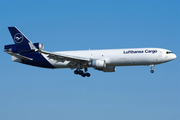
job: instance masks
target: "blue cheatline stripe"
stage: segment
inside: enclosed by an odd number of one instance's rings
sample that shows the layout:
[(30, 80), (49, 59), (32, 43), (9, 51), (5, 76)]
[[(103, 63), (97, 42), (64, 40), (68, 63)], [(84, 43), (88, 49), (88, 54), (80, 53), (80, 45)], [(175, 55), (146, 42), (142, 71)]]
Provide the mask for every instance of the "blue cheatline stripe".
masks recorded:
[(31, 53), (26, 53), (21, 55), (31, 58), (33, 58), (33, 60), (22, 60), (22, 63), (34, 66), (46, 68), (56, 68), (48, 62), (41, 53), (33, 52)]

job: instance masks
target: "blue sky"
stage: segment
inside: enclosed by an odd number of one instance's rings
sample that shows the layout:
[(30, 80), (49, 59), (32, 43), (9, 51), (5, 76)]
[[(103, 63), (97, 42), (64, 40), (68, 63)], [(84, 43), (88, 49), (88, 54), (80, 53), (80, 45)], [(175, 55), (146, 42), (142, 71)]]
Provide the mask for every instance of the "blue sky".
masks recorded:
[(41, 0), (37, 1), (33, 0), (1, 0), (0, 3), (0, 44), (2, 52), (0, 52), (1, 57), (0, 70), (0, 119), (3, 120), (121, 120), (180, 120), (180, 81), (180, 66), (179, 57), (168, 63), (154, 66), (155, 74), (150, 74), (150, 67), (145, 66), (127, 67), (117, 67), (116, 73), (105, 73), (91, 69), (90, 68), (91, 78), (83, 78), (73, 74), (73, 70), (67, 69), (59, 69), (53, 70), (34, 67), (12, 62), (10, 55), (3, 52), (4, 45), (14, 43), (7, 28), (9, 26), (16, 26), (33, 42), (40, 42), (44, 44), (45, 50), (50, 51), (76, 50), (99, 49), (129, 48), (150, 47), (156, 47), (168, 49), (172, 51), (178, 56), (180, 56), (180, 7), (180, 2), (177, 0), (128, 0), (115, 1), (99, 0), (80, 0), (76, 1), (72, 0), (51, 0), (53, 1)]

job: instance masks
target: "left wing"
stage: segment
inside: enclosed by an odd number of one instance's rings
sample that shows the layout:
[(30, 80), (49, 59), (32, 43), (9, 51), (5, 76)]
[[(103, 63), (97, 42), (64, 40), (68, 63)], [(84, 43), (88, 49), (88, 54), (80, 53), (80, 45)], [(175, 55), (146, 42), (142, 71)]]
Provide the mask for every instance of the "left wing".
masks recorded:
[(45, 54), (47, 54), (50, 59), (52, 59), (62, 62), (66, 61), (70, 61), (69, 65), (72, 66), (72, 65), (76, 65), (78, 63), (82, 64), (90, 62), (92, 60), (89, 58), (87, 58), (75, 56), (65, 54), (55, 53), (50, 52), (41, 50), (36, 50), (39, 52)]

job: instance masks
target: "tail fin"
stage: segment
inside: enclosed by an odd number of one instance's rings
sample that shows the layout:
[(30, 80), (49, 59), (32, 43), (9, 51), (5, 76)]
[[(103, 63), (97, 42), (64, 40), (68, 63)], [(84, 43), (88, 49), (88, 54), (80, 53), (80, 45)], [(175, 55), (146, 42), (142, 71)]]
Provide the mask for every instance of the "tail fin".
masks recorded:
[(9, 30), (14, 41), (16, 45), (28, 45), (31, 50), (33, 50), (37, 51), (37, 49), (30, 40), (28, 40), (24, 34), (19, 30), (15, 27), (8, 27)]
[(24, 34), (23, 36), (23, 33), (19, 31), (16, 27), (8, 27), (8, 28), (15, 43), (16, 44), (21, 44), (22, 45), (31, 43), (32, 42), (28, 40)]

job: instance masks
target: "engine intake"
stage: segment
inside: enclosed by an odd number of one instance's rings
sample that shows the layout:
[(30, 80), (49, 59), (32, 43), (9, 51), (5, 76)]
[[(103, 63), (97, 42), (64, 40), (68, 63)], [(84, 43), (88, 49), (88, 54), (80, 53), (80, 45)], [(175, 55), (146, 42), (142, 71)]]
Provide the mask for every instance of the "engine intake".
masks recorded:
[(106, 64), (105, 60), (94, 60), (91, 62), (91, 66), (95, 68), (101, 69), (105, 67), (106, 67)]
[(44, 47), (42, 43), (33, 43), (33, 44), (37, 49), (42, 50), (44, 49)]

